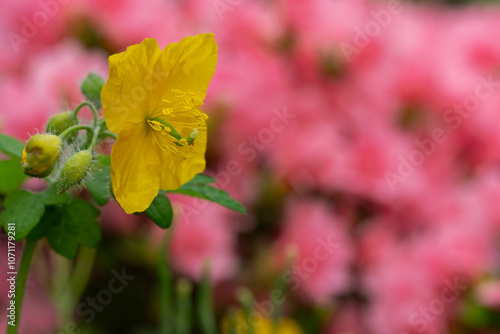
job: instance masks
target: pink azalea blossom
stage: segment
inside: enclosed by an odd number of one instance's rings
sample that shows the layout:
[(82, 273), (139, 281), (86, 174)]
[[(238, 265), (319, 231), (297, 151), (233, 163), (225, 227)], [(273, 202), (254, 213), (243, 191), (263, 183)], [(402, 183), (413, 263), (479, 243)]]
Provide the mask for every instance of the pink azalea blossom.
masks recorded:
[(349, 265), (352, 258), (352, 251), (349, 239), (344, 230), (346, 224), (331, 212), (329, 207), (319, 202), (309, 201), (304, 202), (294, 201), (289, 204), (282, 232), (274, 245), (277, 256), (283, 264), (285, 253), (292, 251), (297, 254), (290, 271), (287, 275), (291, 290), (300, 292), (306, 297), (315, 301), (324, 301), (336, 294), (342, 293), (349, 285)]

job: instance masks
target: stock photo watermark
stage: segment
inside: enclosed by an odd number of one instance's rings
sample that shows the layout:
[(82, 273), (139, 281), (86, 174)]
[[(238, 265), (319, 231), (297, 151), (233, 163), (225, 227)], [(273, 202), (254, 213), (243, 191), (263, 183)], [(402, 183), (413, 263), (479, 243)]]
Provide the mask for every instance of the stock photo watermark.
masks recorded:
[[(107, 288), (99, 290), (95, 297), (87, 297), (86, 300), (77, 305), (76, 310), (76, 314), (81, 317), (85, 317), (84, 322), (88, 324), (96, 318), (96, 313), (102, 312), (106, 306), (112, 302), (115, 296), (123, 291), (135, 277), (126, 273), (126, 269), (124, 266), (119, 273), (115, 268), (110, 273), (114, 276), (108, 281)], [(82, 330), (75, 321), (70, 321), (64, 326), (64, 331), (50, 334), (74, 334), (81, 333)]]
[(31, 39), (35, 38), (38, 35), (39, 31), (49, 24), (50, 20), (59, 14), (62, 5), (66, 4), (71, 0), (40, 0), (37, 2), (39, 9), (31, 17), (23, 16), (20, 20), (22, 23), (20, 30), (16, 32), (8, 32), (7, 37), (15, 53), (19, 52), (21, 47), (27, 45)]
[(16, 287), (16, 278), (17, 274), (16, 267), (16, 252), (15, 233), (15, 223), (9, 222), (6, 229), (7, 237), (7, 283), (9, 288), (7, 296), (9, 300), (7, 310), (8, 326), (16, 326), (17, 323), (16, 318), (16, 303), (15, 299)]
[[(444, 282), (444, 286), (441, 290), (439, 296), (433, 299), (424, 307), (420, 307), (409, 316), (408, 323), (419, 333), (424, 332), (433, 321), (446, 310), (447, 305), (454, 303), (467, 288), (467, 286), (459, 282), (458, 278), (454, 277), (453, 283), (446, 279)], [(410, 334), (404, 331), (398, 334)]]
[[(329, 236), (316, 238), (317, 244), (313, 251), (313, 255), (301, 259), (300, 262), (293, 265), (281, 275), (282, 282), (289, 286), (290, 291), (294, 292), (298, 290), (304, 281), (308, 279), (318, 268), (320, 264), (331, 258), (340, 247), (340, 243), (334, 242), (331, 235), (327, 235)], [(270, 298), (266, 300), (260, 301), (255, 300), (253, 304), (253, 310), (246, 319), (238, 319), (236, 326), (237, 332), (246, 333), (248, 327), (258, 327), (267, 319), (271, 317), (277, 307), (286, 301), (286, 297), (281, 290), (275, 289), (270, 292)]]
[[(430, 131), (430, 137), (414, 141), (416, 148), (410, 152), (407, 156), (399, 155), (399, 164), (396, 171), (389, 171), (384, 174), (387, 184), (393, 192), (397, 185), (404, 182), (415, 173), (417, 167), (423, 165), (426, 160), (435, 153), (438, 146), (448, 140), (448, 136), (444, 128), (438, 127)], [(454, 104), (444, 112), (442, 119), (444, 124), (453, 130), (457, 130), (462, 124), (478, 110), (482, 102), (490, 98), (500, 85), (500, 81), (496, 81), (491, 74), (486, 78), (482, 77), (478, 77), (478, 83), (474, 89), (474, 93), (467, 96), (459, 103)]]
[(242, 2), (242, 0), (214, 0), (212, 3), (214, 9), (218, 16), (220, 20), (224, 20), (224, 16), (227, 11), (232, 12), (236, 6), (240, 5)]

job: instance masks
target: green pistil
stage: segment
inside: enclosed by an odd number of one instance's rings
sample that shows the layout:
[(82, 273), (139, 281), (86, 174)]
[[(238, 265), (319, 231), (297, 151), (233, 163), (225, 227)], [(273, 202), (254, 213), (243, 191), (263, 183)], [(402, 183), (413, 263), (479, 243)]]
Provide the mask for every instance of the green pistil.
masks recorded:
[(174, 127), (164, 120), (158, 117), (156, 117), (149, 120), (154, 121), (155, 121), (166, 127), (170, 130), (169, 134), (177, 140), (177, 142), (173, 143), (182, 148), (183, 144), (182, 146), (178, 141), (182, 140), (183, 139), (187, 140), (188, 145), (192, 145), (198, 133), (198, 131), (196, 128), (192, 130), (186, 138), (182, 137), (181, 135)]

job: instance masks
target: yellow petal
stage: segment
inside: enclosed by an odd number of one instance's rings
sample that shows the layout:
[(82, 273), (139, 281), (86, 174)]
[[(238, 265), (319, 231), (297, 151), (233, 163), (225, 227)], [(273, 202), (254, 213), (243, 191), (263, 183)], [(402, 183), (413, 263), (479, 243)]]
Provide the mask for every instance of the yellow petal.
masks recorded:
[(153, 70), (156, 62), (160, 54), (160, 49), (155, 39), (145, 39), (142, 43), (128, 47), (126, 51), (109, 57), (109, 77), (101, 92), (101, 96), (103, 107), (103, 114), (109, 129), (117, 134), (125, 128), (128, 122), (137, 123), (146, 119), (151, 107), (152, 102), (151, 97), (152, 90), (157, 87), (159, 82), (164, 80), (156, 75)]
[[(167, 190), (176, 189), (192, 179), (195, 175), (204, 171), (206, 166), (205, 155), (207, 140), (207, 132), (205, 130), (199, 132), (193, 144), (187, 147), (176, 146), (173, 142), (170, 136), (163, 136), (155, 131), (154, 135), (157, 142), (158, 152), (161, 162), (161, 168), (160, 189)], [(189, 158), (182, 161), (176, 156), (181, 152)], [(181, 129), (181, 134), (185, 136), (192, 129)], [(171, 147), (174, 149), (169, 149)]]
[(121, 131), (116, 142), (112, 147), (111, 160), (111, 175), (114, 194), (118, 202), (125, 211), (127, 213), (141, 212), (147, 209), (159, 191), (161, 170), (160, 163), (156, 150), (156, 143), (148, 124), (144, 122), (140, 124), (131, 124)]
[(154, 92), (155, 98), (158, 102), (162, 99), (176, 99), (176, 94), (172, 89), (184, 92), (194, 93), (193, 97), (198, 101), (202, 101), (205, 97), (209, 83), (214, 73), (217, 60), (217, 46), (213, 34), (200, 34), (196, 36), (185, 37), (177, 43), (173, 43), (168, 45), (162, 50), (154, 69), (155, 73), (161, 73), (166, 78), (158, 87)]

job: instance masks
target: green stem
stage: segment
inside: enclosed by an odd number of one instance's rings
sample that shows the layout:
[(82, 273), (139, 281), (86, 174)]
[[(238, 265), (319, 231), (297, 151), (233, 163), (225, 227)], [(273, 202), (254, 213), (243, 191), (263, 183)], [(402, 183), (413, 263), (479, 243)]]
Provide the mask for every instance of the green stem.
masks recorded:
[[(55, 282), (56, 286), (63, 287), (59, 290), (58, 288), (55, 296), (57, 307), (59, 311), (59, 329), (63, 330), (72, 317), (72, 313), (77, 303), (84, 291), (90, 276), (92, 269), (97, 249), (84, 247), (80, 247), (79, 254), (73, 271), (70, 276), (70, 267), (65, 268), (64, 266), (67, 262), (56, 261), (60, 264), (64, 265), (60, 268), (64, 270)], [(66, 260), (70, 265), (71, 263), (66, 259), (62, 257), (60, 260)]]
[(173, 325), (175, 321), (173, 306), (173, 298), (171, 288), (173, 280), (172, 274), (166, 258), (166, 251), (168, 243), (168, 239), (166, 235), (159, 250), (157, 264), (157, 272), (159, 283), (159, 300), (160, 322), (159, 334), (170, 334), (175, 333)]
[(116, 141), (118, 135), (110, 131), (106, 131), (102, 132), (102, 134), (104, 138), (109, 137), (111, 137), (115, 139)]
[(92, 133), (93, 129), (91, 126), (87, 125), (76, 125), (71, 127), (70, 127), (64, 131), (60, 134), (59, 133), (59, 138), (62, 140), (68, 135), (72, 132), (75, 131), (79, 130), (84, 129)]
[(245, 318), (247, 321), (247, 329), (246, 333), (249, 334), (253, 334), (254, 332), (254, 322), (250, 319), (253, 319), (252, 315), (254, 298), (252, 293), (249, 289), (245, 288), (241, 288), (237, 293), (237, 297), (243, 309), (245, 314)]
[(17, 277), (16, 278), (16, 295), (14, 299), (15, 303), (15, 315), (16, 319), (15, 326), (11, 326), (7, 323), (7, 329), (6, 334), (17, 334), (20, 323), (23, 299), (28, 275), (31, 263), (36, 245), (37, 239), (28, 239), (24, 249)]
[(94, 130), (92, 141), (88, 149), (90, 151), (92, 151), (94, 147), (97, 143), (98, 138), (101, 127), (99, 126), (97, 126)]
[(184, 279), (180, 279), (177, 283), (176, 289), (177, 301), (177, 334), (188, 334), (191, 332), (192, 316), (192, 310), (191, 297), (192, 285), (188, 280)]
[(50, 252), (54, 264), (54, 268), (55, 268), (52, 282), (53, 286), (53, 296), (57, 309), (58, 327), (63, 329), (68, 320), (69, 321), (71, 314), (71, 310), (67, 309), (64, 304), (66, 299), (68, 299), (68, 287), (71, 268), (71, 261), (64, 257), (54, 252)]
[[(286, 272), (291, 269), (297, 258), (297, 248), (293, 246), (286, 249), (286, 260), (284, 270), (283, 268), (282, 273), (273, 284), (273, 292), (277, 292), (285, 298), (286, 298), (287, 287), (287, 281), (283, 278)], [(274, 303), (274, 311), (271, 315), (272, 321), (272, 327), (271, 334), (278, 334), (283, 314), (283, 307), (282, 303)]]
[(232, 308), (229, 310), (230, 328), (229, 334), (237, 334), (237, 328), (238, 316), (238, 312), (236, 309)]
[(197, 307), (197, 311), (198, 319), (201, 325), (202, 333), (205, 334), (217, 334), (217, 327), (213, 310), (213, 300), (210, 281), (209, 275), (210, 269), (209, 263), (205, 263), (205, 266), (203, 272), (203, 276), (199, 286), (196, 305)]
[(98, 112), (95, 108), (92, 103), (88, 102), (82, 102), (81, 104), (77, 106), (74, 112), (73, 112), (76, 117), (79, 111), (79, 110), (85, 106), (89, 107), (91, 110), (93, 114), (94, 118), (94, 127), (98, 126), (97, 125), (98, 119), (99, 119)]
[(71, 279), (71, 287), (73, 299), (71, 309), (73, 309), (77, 302), (80, 298), (84, 291), (86, 287), (91, 274), (97, 250), (96, 248), (89, 248), (81, 246), (80, 249), (80, 253), (76, 262), (74, 270)]

